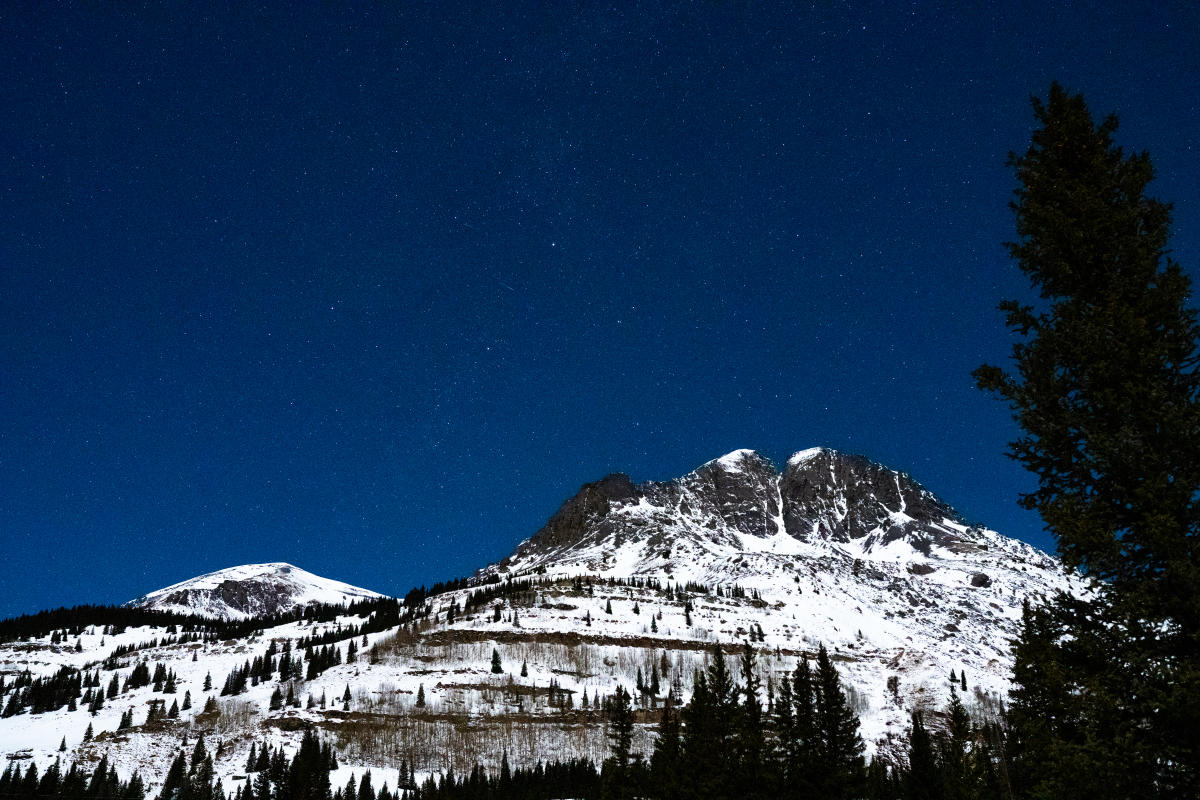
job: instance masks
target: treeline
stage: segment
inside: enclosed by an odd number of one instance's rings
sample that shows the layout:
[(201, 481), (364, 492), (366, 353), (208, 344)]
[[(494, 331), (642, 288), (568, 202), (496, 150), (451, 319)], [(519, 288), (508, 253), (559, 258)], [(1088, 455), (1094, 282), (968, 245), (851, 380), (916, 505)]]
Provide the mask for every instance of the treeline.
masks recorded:
[[(329, 773), (338, 767), (336, 755), (328, 743), (320, 740), (309, 728), (304, 734), (295, 756), (289, 759), (281, 749), (265, 746), (255, 753), (254, 746), (246, 764), (247, 778), (232, 794), (233, 800), (330, 800), (344, 796), (343, 792), (332, 793)], [(220, 779), (215, 777), (212, 757), (207, 751), (202, 737), (197, 743), (189, 760), (182, 749), (169, 768), (157, 800), (224, 800), (230, 796), (225, 791)], [(371, 800), (399, 800), (395, 794), (381, 792)]]
[(166, 611), (119, 606), (81, 605), (68, 608), (61, 608), (0, 620), (0, 644), (36, 637), (51, 636), (60, 631), (59, 638), (77, 637), (89, 629), (99, 628), (109, 632), (121, 632), (130, 627), (147, 626), (167, 628), (171, 626), (187, 631), (208, 631), (230, 637), (243, 629), (245, 623), (235, 623)]
[[(0, 716), (7, 718), (28, 712), (34, 714), (56, 711), (64, 707), (70, 712), (82, 707), (94, 715), (102, 709), (105, 701), (114, 699), (120, 694), (153, 684), (153, 692), (174, 695), (177, 690), (177, 677), (174, 671), (166, 668), (161, 662), (157, 662), (152, 675), (147, 661), (143, 660), (135, 666), (122, 684), (115, 670), (109, 680), (106, 688), (102, 688), (100, 670), (82, 672), (72, 667), (64, 666), (52, 675), (34, 678), (28, 669), (21, 671), (9, 685), (0, 675), (0, 699), (3, 709)], [(190, 708), (190, 692), (182, 709)]]
[(934, 733), (916, 713), (906, 761), (898, 766), (879, 759), (866, 761), (857, 718), (849, 704), (839, 676), (823, 646), (813, 664), (804, 658), (793, 674), (763, 688), (758, 679), (755, 652), (747, 644), (740, 660), (741, 683), (734, 679), (719, 648), (714, 648), (709, 668), (696, 674), (693, 698), (683, 709), (668, 701), (663, 708), (652, 753), (633, 753), (634, 714), (630, 695), (622, 688), (605, 701), (611, 755), (599, 769), (585, 760), (556, 763), (511, 772), (505, 759), (497, 775), (478, 768), (462, 777), (451, 774), (429, 779), (411, 796), (423, 800), (502, 800), (506, 798), (660, 798), (664, 800), (738, 800), (806, 798), (896, 800), (997, 800), (1008, 797), (1003, 732), (999, 725), (974, 725), (952, 686), (944, 722)]
[[(503, 798), (560, 798), (565, 797), (592, 798), (601, 796), (601, 777), (596, 767), (590, 760), (573, 760), (536, 765), (530, 768), (511, 770), (505, 756), (498, 774), (492, 776), (478, 766), (465, 776), (457, 777), (451, 772), (438, 780), (431, 776), (414, 792), (407, 796), (413, 800), (499, 800)], [(360, 796), (348, 800), (371, 800)]]
[(368, 617), (376, 613), (382, 619), (399, 618), (400, 600), (384, 597), (359, 600), (347, 605), (313, 604), (281, 614), (248, 618), (243, 620), (226, 620), (153, 609), (120, 606), (84, 605), (38, 612), (0, 621), (0, 644), (47, 635), (62, 640), (80, 635), (89, 629), (99, 628), (107, 635), (116, 635), (131, 627), (145, 626), (166, 628), (171, 633), (206, 634), (205, 641), (242, 638), (269, 628), (302, 620), (312, 623), (330, 622), (340, 616)]
[(19, 762), (11, 761), (0, 777), (0, 797), (13, 800), (45, 800), (56, 797), (65, 800), (76, 800), (80, 798), (103, 798), (107, 800), (144, 800), (146, 787), (136, 773), (126, 782), (121, 781), (105, 755), (93, 770), (87, 772), (74, 764), (64, 772), (57, 760), (41, 775), (33, 762), (22, 772)]

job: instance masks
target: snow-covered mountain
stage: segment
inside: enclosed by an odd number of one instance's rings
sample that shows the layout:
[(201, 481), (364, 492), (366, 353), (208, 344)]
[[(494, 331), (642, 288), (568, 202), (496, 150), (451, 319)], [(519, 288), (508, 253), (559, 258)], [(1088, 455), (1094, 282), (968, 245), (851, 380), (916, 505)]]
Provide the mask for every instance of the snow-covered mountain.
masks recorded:
[(221, 619), (243, 619), (251, 617), (268, 617), (312, 604), (341, 605), (364, 599), (384, 597), (378, 593), (341, 582), (321, 577), (286, 563), (276, 562), (231, 567), (198, 576), (147, 594), (128, 602), (125, 606), (149, 608)]
[[(740, 587), (755, 600), (695, 614), (695, 623), (674, 635), (739, 642), (761, 627), (767, 646), (809, 651), (819, 641), (838, 653), (851, 684), (878, 699), (874, 713), (864, 715), (864, 729), (881, 737), (903, 721), (905, 707), (943, 702), (945, 675), (966, 670), (974, 688), (996, 700), (1009, 689), (1012, 641), (1018, 631), (1022, 600), (1064, 591), (1082, 591), (1082, 584), (1054, 558), (1025, 543), (965, 522), (954, 509), (907, 475), (858, 456), (815, 447), (795, 453), (780, 471), (753, 450), (738, 450), (707, 463), (677, 480), (636, 484), (620, 473), (586, 485), (507, 559), (480, 572), (482, 577), (636, 577), (676, 586)], [(899, 688), (890, 700), (882, 692), (890, 677)]]
[[(905, 474), (856, 456), (815, 448), (796, 453), (780, 470), (751, 450), (734, 451), (676, 480), (638, 484), (620, 474), (586, 485), (508, 558), (480, 570), (469, 586), (404, 605), (379, 603), (371, 616), (333, 612), (233, 635), (234, 625), (211, 631), (121, 624), (64, 625), (0, 644), (0, 703), (17, 710), (0, 721), (0, 755), (49, 766), (66, 736), (66, 760), (93, 766), (104, 753), (124, 776), (138, 769), (154, 791), (182, 739), (202, 733), (225, 744), (217, 768), (228, 789), (246, 778), (243, 765), (255, 739), (294, 749), (304, 729), (313, 726), (336, 741), (342, 767), (335, 786), (366, 770), (395, 787), (401, 758), (415, 765), (418, 774), (498, 765), (504, 752), (513, 766), (559, 757), (605, 758), (608, 744), (598, 700), (656, 677), (660, 691), (636, 692), (640, 713), (633, 749), (649, 753), (654, 710), (672, 689), (684, 701), (716, 646), (731, 654), (752, 640), (763, 685), (790, 672), (821, 643), (828, 648), (860, 718), (869, 753), (895, 754), (913, 708), (940, 709), (948, 700), (948, 677), (953, 670), (969, 710), (992, 714), (1011, 683), (1010, 639), (1018, 632), (1021, 601), (1058, 590), (1082, 591), (1082, 584), (1053, 558), (1028, 545), (964, 521), (951, 507)], [(276, 612), (314, 602), (339, 604), (379, 596), (281, 563), (225, 569), (151, 593), (131, 604), (228, 619)], [(63, 668), (90, 675), (93, 687), (113, 686), (101, 708), (61, 706), (41, 712), (13, 700), (21, 679), (58, 676)], [(128, 682), (132, 670), (140, 664), (172, 673), (177, 692)], [(293, 657), (286, 676), (277, 670), (246, 683), (243, 670), (289, 650)], [(149, 710), (177, 701), (178, 717), (148, 719)], [(241, 669), (244, 687), (225, 695), (220, 690)], [(295, 705), (271, 703), (277, 689)], [(492, 672), (493, 652), (502, 660), (501, 674)]]
[(997, 578), (1003, 584), (990, 589), (992, 594), (1024, 588), (1045, 591), (1065, 584), (1057, 560), (1022, 542), (967, 523), (948, 505), (908, 476), (861, 457), (816, 447), (793, 454), (781, 472), (754, 450), (738, 450), (707, 463), (678, 480), (637, 484), (619, 473), (582, 487), (533, 537), (521, 543), (511, 557), (482, 571), (483, 575), (546, 574), (596, 574), (622, 577), (650, 576), (674, 582), (739, 583), (774, 593), (797, 583), (796, 572), (832, 579), (840, 566), (851, 565), (856, 583), (870, 584), (872, 575), (885, 572), (905, 581), (918, 579), (947, 588), (989, 589)]

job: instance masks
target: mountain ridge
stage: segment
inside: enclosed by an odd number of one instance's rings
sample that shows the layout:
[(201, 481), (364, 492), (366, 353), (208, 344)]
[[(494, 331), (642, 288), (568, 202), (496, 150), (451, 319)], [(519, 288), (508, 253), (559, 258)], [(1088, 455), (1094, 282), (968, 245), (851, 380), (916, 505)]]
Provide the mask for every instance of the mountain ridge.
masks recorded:
[[(618, 548), (632, 540), (645, 541), (665, 554), (677, 542), (688, 542), (705, 550), (713, 545), (758, 550), (769, 540), (788, 550), (791, 541), (803, 543), (826, 542), (840, 544), (864, 558), (875, 558), (897, 540), (904, 540), (927, 557), (933, 544), (945, 549), (978, 547), (978, 527), (967, 525), (960, 513), (904, 472), (880, 465), (866, 457), (824, 448), (812, 448), (795, 452), (780, 469), (756, 451), (741, 449), (711, 460), (675, 480), (637, 483), (621, 472), (584, 485), (557, 510), (542, 528), (520, 543), (508, 558), (479, 572), (483, 575), (540, 568), (576, 553), (600, 549), (609, 540)], [(654, 573), (654, 565), (643, 559), (638, 574)], [(657, 566), (664, 576), (672, 565), (665, 556)], [(1027, 545), (1032, 553), (1052, 561), (1049, 556)], [(743, 536), (753, 536), (758, 542), (747, 542)]]

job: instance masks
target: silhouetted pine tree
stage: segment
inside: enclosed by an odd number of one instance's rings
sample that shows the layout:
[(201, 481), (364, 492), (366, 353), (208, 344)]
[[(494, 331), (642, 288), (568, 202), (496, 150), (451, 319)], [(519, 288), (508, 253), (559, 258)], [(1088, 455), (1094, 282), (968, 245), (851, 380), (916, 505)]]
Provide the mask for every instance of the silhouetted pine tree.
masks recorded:
[(944, 784), (933, 746), (932, 740), (924, 724), (923, 718), (919, 710), (912, 713), (912, 726), (909, 745), (909, 765), (903, 780), (904, 800), (943, 800)]
[(864, 745), (858, 732), (859, 722), (849, 705), (841, 686), (839, 676), (823, 644), (819, 647), (815, 691), (816, 719), (820, 744), (818, 754), (823, 774), (818, 788), (823, 796), (829, 798), (850, 798), (861, 794), (864, 780)]

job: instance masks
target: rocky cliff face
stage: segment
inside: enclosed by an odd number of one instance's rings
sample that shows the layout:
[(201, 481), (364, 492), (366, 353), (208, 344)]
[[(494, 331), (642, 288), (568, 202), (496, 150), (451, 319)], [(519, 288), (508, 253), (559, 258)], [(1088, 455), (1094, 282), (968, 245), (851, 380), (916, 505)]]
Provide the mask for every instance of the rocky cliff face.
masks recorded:
[(832, 543), (852, 545), (866, 555), (901, 539), (928, 556), (932, 545), (950, 549), (962, 543), (961, 519), (954, 510), (907, 475), (857, 456), (819, 448), (796, 453), (780, 473), (764, 456), (749, 450), (734, 451), (674, 481), (634, 484), (626, 475), (616, 474), (587, 485), (563, 505), (543, 528), (519, 547), (509, 563), (537, 565), (608, 544), (613, 550), (632, 542), (645, 542), (659, 554), (685, 543), (760, 550), (750, 539), (778, 542), (781, 536), (799, 543)]

